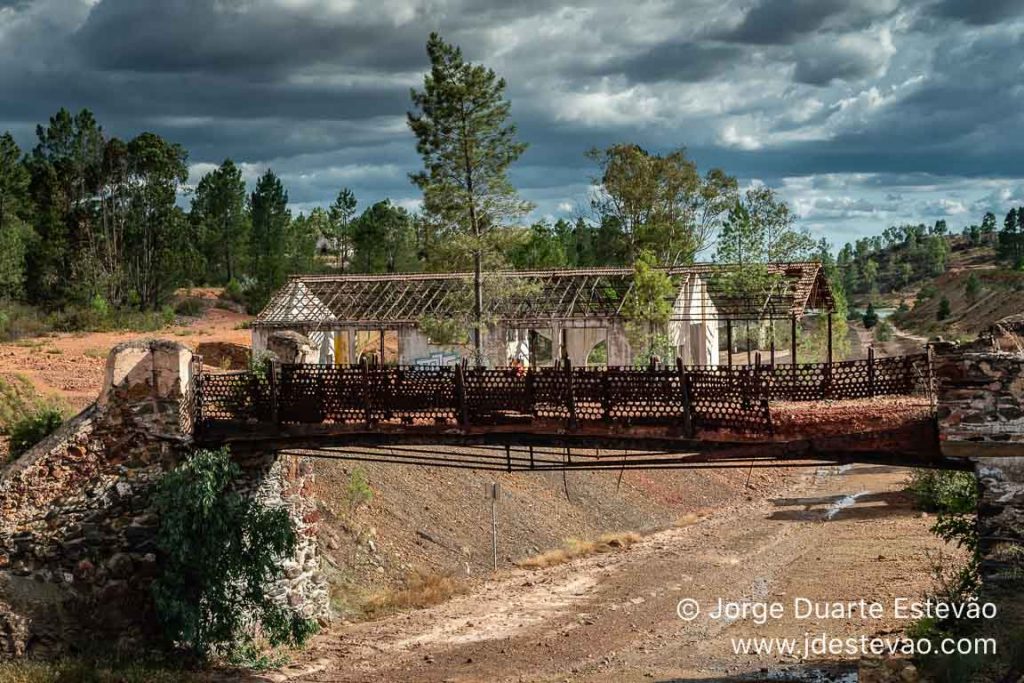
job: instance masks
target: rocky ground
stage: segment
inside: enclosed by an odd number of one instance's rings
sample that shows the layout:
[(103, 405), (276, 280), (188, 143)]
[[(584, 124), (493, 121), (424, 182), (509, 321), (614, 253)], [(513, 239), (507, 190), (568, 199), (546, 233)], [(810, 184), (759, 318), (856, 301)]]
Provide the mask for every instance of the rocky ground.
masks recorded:
[(545, 570), (506, 569), (442, 605), (369, 622), (342, 624), (319, 636), (295, 666), (262, 678), (275, 681), (659, 681), (836, 680), (856, 665), (856, 658), (799, 658), (733, 654), (732, 637), (797, 637), (824, 631), (835, 638), (899, 634), (907, 624), (891, 617), (796, 620), (793, 613), (759, 626), (751, 620), (720, 621), (703, 614), (692, 621), (681, 621), (676, 610), (681, 598), (696, 599), (705, 609), (717, 600), (792, 602), (798, 596), (815, 601), (877, 601), (889, 605), (896, 597), (921, 598), (933, 587), (933, 566), (954, 561), (954, 553), (927, 531), (932, 521), (914, 510), (902, 489), (907, 473), (898, 469), (860, 466), (813, 470), (778, 487), (732, 498), (680, 524), (649, 535), (628, 550), (592, 556)]

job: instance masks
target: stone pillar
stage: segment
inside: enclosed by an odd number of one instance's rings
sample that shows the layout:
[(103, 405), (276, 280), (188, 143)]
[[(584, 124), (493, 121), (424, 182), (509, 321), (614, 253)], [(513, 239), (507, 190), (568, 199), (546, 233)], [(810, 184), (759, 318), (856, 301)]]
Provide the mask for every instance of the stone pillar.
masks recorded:
[(1024, 569), (1024, 457), (1008, 457), (1004, 458), (981, 458), (976, 461), (975, 471), (979, 484), (978, 524), (979, 544), (982, 559), (981, 573), (985, 589), (994, 592), (1005, 586), (1019, 588)]
[(315, 478), (312, 458), (293, 455), (279, 455), (275, 453), (258, 453), (238, 459), (244, 473), (238, 487), (265, 506), (273, 508), (284, 507), (295, 525), (297, 536), (296, 554), (284, 563), (284, 576), (271, 587), (271, 594), (276, 601), (304, 618), (323, 620), (329, 616), (329, 592), (326, 579), (320, 572), (321, 561), (317, 540), (320, 516), (316, 506), (314, 490)]
[(620, 323), (615, 323), (607, 329), (608, 366), (628, 366), (632, 365), (633, 357), (633, 352), (626, 336), (624, 326)]

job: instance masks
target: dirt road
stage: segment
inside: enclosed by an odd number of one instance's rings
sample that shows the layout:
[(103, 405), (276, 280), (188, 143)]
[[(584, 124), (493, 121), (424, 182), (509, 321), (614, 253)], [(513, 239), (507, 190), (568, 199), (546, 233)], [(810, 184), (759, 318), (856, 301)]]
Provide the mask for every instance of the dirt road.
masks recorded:
[[(927, 532), (932, 521), (914, 511), (902, 489), (907, 472), (891, 468), (858, 466), (811, 471), (782, 496), (744, 501), (686, 526), (655, 533), (627, 551), (589, 557), (547, 570), (506, 572), (467, 594), (430, 609), (404, 613), (373, 622), (340, 626), (318, 637), (295, 666), (264, 678), (279, 681), (621, 681), (814, 680), (806, 668), (790, 677), (775, 674), (800, 664), (795, 657), (733, 655), (731, 637), (803, 637), (807, 631), (841, 637), (897, 633), (907, 624), (887, 617), (796, 620), (790, 608), (795, 597), (821, 601), (869, 600), (891, 605), (894, 597), (920, 598), (934, 583), (930, 572), (943, 553), (949, 562), (951, 551)], [(706, 614), (718, 599), (780, 601), (787, 605), (786, 616), (760, 626), (748, 620), (714, 620)], [(697, 600), (705, 612), (689, 623), (677, 617), (677, 603), (686, 597)], [(835, 671), (836, 661), (814, 664)]]

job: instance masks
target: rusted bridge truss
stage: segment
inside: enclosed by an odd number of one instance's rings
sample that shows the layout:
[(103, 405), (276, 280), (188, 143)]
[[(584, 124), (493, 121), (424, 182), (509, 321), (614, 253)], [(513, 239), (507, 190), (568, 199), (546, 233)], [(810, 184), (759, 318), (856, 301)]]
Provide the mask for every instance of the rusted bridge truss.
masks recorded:
[[(846, 435), (816, 434), (812, 425), (799, 438), (777, 434), (771, 406), (781, 403), (854, 400), (885, 396), (930, 396), (931, 380), (928, 356), (918, 355), (823, 364), (716, 367), (582, 368), (501, 368), (292, 365), (272, 365), (267, 372), (195, 373), (188, 403), (196, 443), (229, 444), (234, 448), (312, 449), (320, 456), (487, 469), (522, 470), (731, 465), (806, 459), (884, 461), (891, 456), (915, 459), (913, 463), (946, 466), (931, 447), (936, 435), (932, 419), (882, 431)], [(447, 444), (453, 449), (422, 448)]]

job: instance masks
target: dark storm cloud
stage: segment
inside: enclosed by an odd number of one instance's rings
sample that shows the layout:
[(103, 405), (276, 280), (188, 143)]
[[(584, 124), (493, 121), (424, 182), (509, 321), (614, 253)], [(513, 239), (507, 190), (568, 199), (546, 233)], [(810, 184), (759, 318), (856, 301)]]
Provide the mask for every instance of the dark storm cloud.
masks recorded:
[(104, 0), (91, 13), (75, 39), (83, 57), (100, 68), (136, 71), (227, 71), (278, 72), (301, 65), (325, 61), (351, 67), (372, 65), (375, 69), (420, 69), (426, 61), (423, 45), (423, 16), (398, 26), (372, 22), (368, 16), (342, 20), (287, 8), (270, 8), (256, 12), (250, 3), (239, 0), (213, 3), (208, 0), (164, 0), (154, 3), (131, 0)]
[(623, 73), (633, 82), (682, 81), (697, 82), (725, 73), (745, 55), (743, 49), (735, 45), (688, 42), (656, 45), (642, 54), (629, 58), (607, 68)]
[(630, 140), (656, 152), (684, 146), (702, 169), (719, 165), (745, 182), (755, 179), (780, 187), (813, 228), (844, 235), (874, 229), (865, 219), (897, 221), (901, 205), (915, 221), (1000, 201), (1024, 187), (1016, 160), (1024, 154), (1024, 95), (1018, 85), (1024, 0), (691, 0), (686, 3), (636, 3), (596, 0), (567, 5), (554, 0), (177, 0), (36, 0), (29, 2), (0, 1), (0, 121), (28, 148), (32, 129), (60, 107), (93, 109), (108, 133), (128, 138), (149, 129), (187, 146), (196, 175), (229, 156), (242, 164), (249, 179), (271, 165), (286, 180), (292, 201), (303, 208), (329, 203), (342, 185), (354, 188), (364, 205), (387, 196), (412, 207), (419, 195), (406, 176), (420, 164), (403, 118), (426, 65), (424, 42), (432, 29), (461, 46), (467, 58), (493, 66), (508, 82), (513, 116), (530, 148), (511, 173), (514, 183), (538, 206), (536, 215), (568, 214), (585, 205), (593, 166), (583, 157), (586, 149)]
[(961, 20), (968, 24), (981, 25), (995, 24), (1006, 19), (1024, 14), (1024, 0), (940, 0), (930, 7), (930, 11), (939, 16)]
[(734, 31), (728, 35), (731, 39), (741, 43), (764, 44), (787, 44), (793, 42), (802, 36), (822, 28), (830, 18), (837, 16), (851, 4), (848, 0), (763, 0), (748, 11)]

